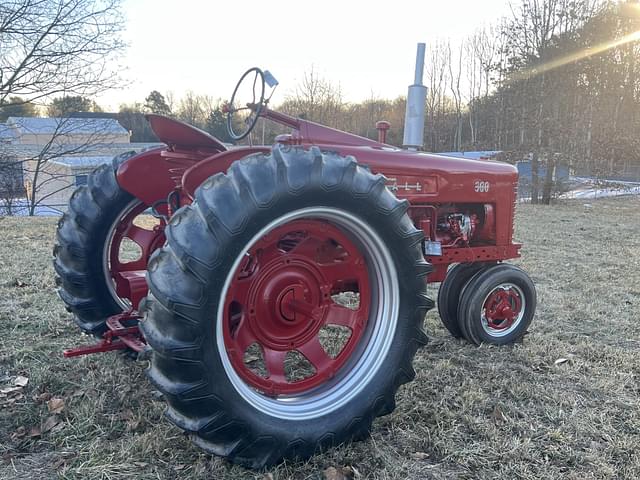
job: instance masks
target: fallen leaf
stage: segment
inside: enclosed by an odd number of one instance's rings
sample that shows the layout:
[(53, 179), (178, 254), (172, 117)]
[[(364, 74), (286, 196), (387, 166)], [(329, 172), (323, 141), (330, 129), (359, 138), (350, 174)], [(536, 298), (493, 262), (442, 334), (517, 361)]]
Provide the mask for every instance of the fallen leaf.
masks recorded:
[(64, 410), (65, 404), (64, 400), (63, 399), (58, 397), (53, 398), (47, 402), (47, 406), (50, 413), (54, 414), (58, 414), (62, 412)]
[(28, 435), (30, 437), (37, 437), (41, 436), (42, 432), (41, 433), (41, 428), (37, 426), (35, 426), (31, 428)]
[(272, 473), (267, 473), (263, 476), (263, 480), (274, 480), (274, 477)]
[(429, 458), (429, 454), (425, 452), (415, 452), (411, 454), (411, 458), (415, 460), (421, 461), (425, 460)]
[(260, 360), (260, 357), (256, 355), (246, 355), (244, 359), (244, 363), (251, 363)]
[(347, 480), (347, 478), (344, 474), (342, 470), (332, 466), (325, 469), (323, 473), (324, 477), (325, 480)]
[(28, 384), (29, 380), (29, 378), (22, 376), (16, 376), (13, 381), (13, 383), (15, 386), (24, 387)]
[(563, 364), (569, 362), (569, 360), (570, 359), (561, 357), (561, 358), (556, 359), (554, 363), (555, 366), (558, 366)]
[(52, 415), (47, 418), (44, 422), (41, 427), (41, 433), (46, 433), (50, 431), (57, 425), (60, 423), (60, 418), (56, 415)]

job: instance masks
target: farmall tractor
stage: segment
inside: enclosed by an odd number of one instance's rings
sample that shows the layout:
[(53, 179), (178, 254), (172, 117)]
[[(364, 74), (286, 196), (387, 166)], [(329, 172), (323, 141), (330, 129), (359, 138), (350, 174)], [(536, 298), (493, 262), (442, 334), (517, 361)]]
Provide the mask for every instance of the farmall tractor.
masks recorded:
[[(366, 437), (375, 418), (394, 411), (396, 390), (415, 376), (411, 363), (418, 347), (428, 341), (423, 329), (424, 314), (435, 304), (426, 294), (427, 282), (441, 282), (438, 298), (439, 315), (450, 333), (473, 344), (505, 345), (523, 337), (534, 315), (537, 294), (529, 277), (521, 269), (502, 261), (518, 257), (521, 245), (512, 241), (517, 172), (513, 166), (493, 161), (451, 158), (396, 148), (385, 143), (383, 123), (378, 142), (270, 110), (265, 92), (274, 77), (254, 67), (243, 75), (228, 105), (228, 130), (236, 141), (248, 136), (260, 117), (279, 123), (292, 132), (277, 136), (274, 146), (227, 146), (209, 134), (176, 120), (153, 114), (147, 118), (164, 147), (115, 158), (112, 164), (100, 166), (72, 195), (68, 211), (59, 222), (53, 258), (61, 297), (83, 331), (102, 337), (99, 343), (65, 351), (66, 357), (115, 350), (150, 354), (149, 378), (169, 404), (165, 415), (203, 449), (255, 469), (287, 459), (302, 459), (341, 443)], [(249, 88), (249, 101), (238, 101), (242, 89)], [(122, 246), (135, 245), (135, 256)]]

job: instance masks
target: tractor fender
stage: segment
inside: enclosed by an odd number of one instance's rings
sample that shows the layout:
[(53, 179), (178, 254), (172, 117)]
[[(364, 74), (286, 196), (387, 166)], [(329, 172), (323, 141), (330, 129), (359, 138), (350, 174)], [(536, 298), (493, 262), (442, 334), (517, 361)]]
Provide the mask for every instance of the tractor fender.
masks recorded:
[(183, 192), (194, 198), (196, 188), (208, 178), (216, 173), (225, 172), (234, 162), (252, 154), (261, 153), (269, 154), (271, 147), (242, 147), (218, 153), (199, 162), (186, 170), (182, 177), (182, 184)]
[(162, 147), (143, 152), (127, 159), (118, 168), (116, 174), (118, 183), (122, 189), (149, 205), (157, 201), (166, 199), (169, 193), (182, 185), (182, 191), (193, 198), (195, 191), (199, 185), (211, 176), (217, 173), (224, 172), (236, 161), (254, 153), (266, 153), (270, 152), (270, 147), (242, 147), (194, 159), (196, 152), (183, 153), (175, 152)]
[(151, 205), (155, 202), (162, 199), (166, 199), (168, 194), (175, 189), (176, 184), (171, 174), (171, 166), (161, 154), (165, 151), (165, 147), (160, 147), (154, 149), (145, 151), (126, 160), (118, 167), (116, 174), (117, 181), (121, 188), (137, 198), (146, 204)]
[(160, 115), (148, 114), (146, 118), (157, 137), (165, 146), (143, 152), (128, 159), (119, 166), (116, 174), (118, 182), (122, 189), (149, 205), (159, 200), (166, 199), (169, 193), (179, 187), (183, 173), (190, 168), (203, 160), (226, 150), (226, 146), (220, 141), (206, 132), (178, 120)]

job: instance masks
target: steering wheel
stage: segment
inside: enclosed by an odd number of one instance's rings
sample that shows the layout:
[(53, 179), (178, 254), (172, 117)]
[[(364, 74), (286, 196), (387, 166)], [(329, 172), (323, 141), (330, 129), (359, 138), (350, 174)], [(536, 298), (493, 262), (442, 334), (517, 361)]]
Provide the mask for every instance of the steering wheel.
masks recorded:
[(231, 138), (236, 141), (240, 140), (248, 136), (255, 126), (260, 115), (261, 111), (265, 104), (265, 79), (264, 74), (261, 69), (254, 67), (246, 71), (241, 77), (234, 90), (230, 101), (227, 107), (227, 130)]

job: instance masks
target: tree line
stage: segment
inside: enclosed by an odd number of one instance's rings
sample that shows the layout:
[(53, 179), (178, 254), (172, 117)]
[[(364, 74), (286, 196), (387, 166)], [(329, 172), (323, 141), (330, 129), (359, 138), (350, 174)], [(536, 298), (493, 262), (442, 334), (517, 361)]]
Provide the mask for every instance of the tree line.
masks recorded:
[[(640, 53), (640, 2), (636, 0), (513, 0), (508, 17), (470, 33), (469, 37), (457, 44), (445, 39), (430, 45), (426, 59), (425, 82), (429, 88), (426, 110), (425, 151), (498, 150), (506, 161), (530, 159), (532, 168), (531, 201), (549, 203), (554, 186), (552, 173), (558, 164), (568, 165), (577, 172), (598, 176), (640, 171), (640, 143), (636, 134), (640, 125), (640, 75), (637, 58)], [(0, 7), (0, 36), (6, 48), (26, 53), (22, 56), (4, 56), (0, 63), (4, 75), (0, 79), (0, 122), (11, 116), (46, 115), (60, 117), (87, 114), (112, 116), (131, 132), (134, 143), (156, 141), (144, 117), (147, 112), (172, 116), (228, 141), (223, 99), (189, 91), (178, 99), (173, 93), (153, 91), (142, 101), (121, 105), (118, 112), (107, 114), (92, 100), (95, 96), (122, 83), (116, 73), (106, 68), (106, 60), (123, 48), (119, 35), (123, 20), (106, 12), (119, 10), (120, 0), (69, 0), (9, 0)], [(387, 142), (397, 145), (402, 143), (405, 97), (387, 99), (372, 97), (360, 102), (348, 102), (339, 87), (310, 70), (274, 109), (371, 138), (376, 138), (375, 121), (383, 119), (392, 123)], [(282, 128), (261, 120), (248, 141), (269, 144)], [(90, 13), (95, 23), (74, 23), (71, 16)], [(76, 49), (67, 50), (69, 38), (79, 41)], [(68, 66), (62, 79), (58, 64)], [(87, 44), (84, 38), (97, 38), (101, 41)], [(96, 32), (92, 24), (102, 25)]]
[[(426, 108), (425, 149), (432, 152), (486, 150), (502, 152), (498, 158), (512, 162), (529, 159), (532, 167), (531, 202), (549, 203), (555, 187), (554, 172), (559, 163), (580, 174), (599, 176), (630, 174), (640, 179), (640, 76), (640, 2), (633, 0), (619, 2), (592, 0), (522, 0), (511, 4), (511, 15), (474, 32), (457, 46), (446, 40), (430, 45), (425, 62), (425, 82), (429, 89)], [(343, 101), (339, 88), (310, 74), (280, 107), (284, 110), (371, 138), (375, 138), (374, 121), (383, 118), (392, 122), (390, 143), (401, 144), (405, 99), (386, 100), (373, 98), (356, 104)]]

